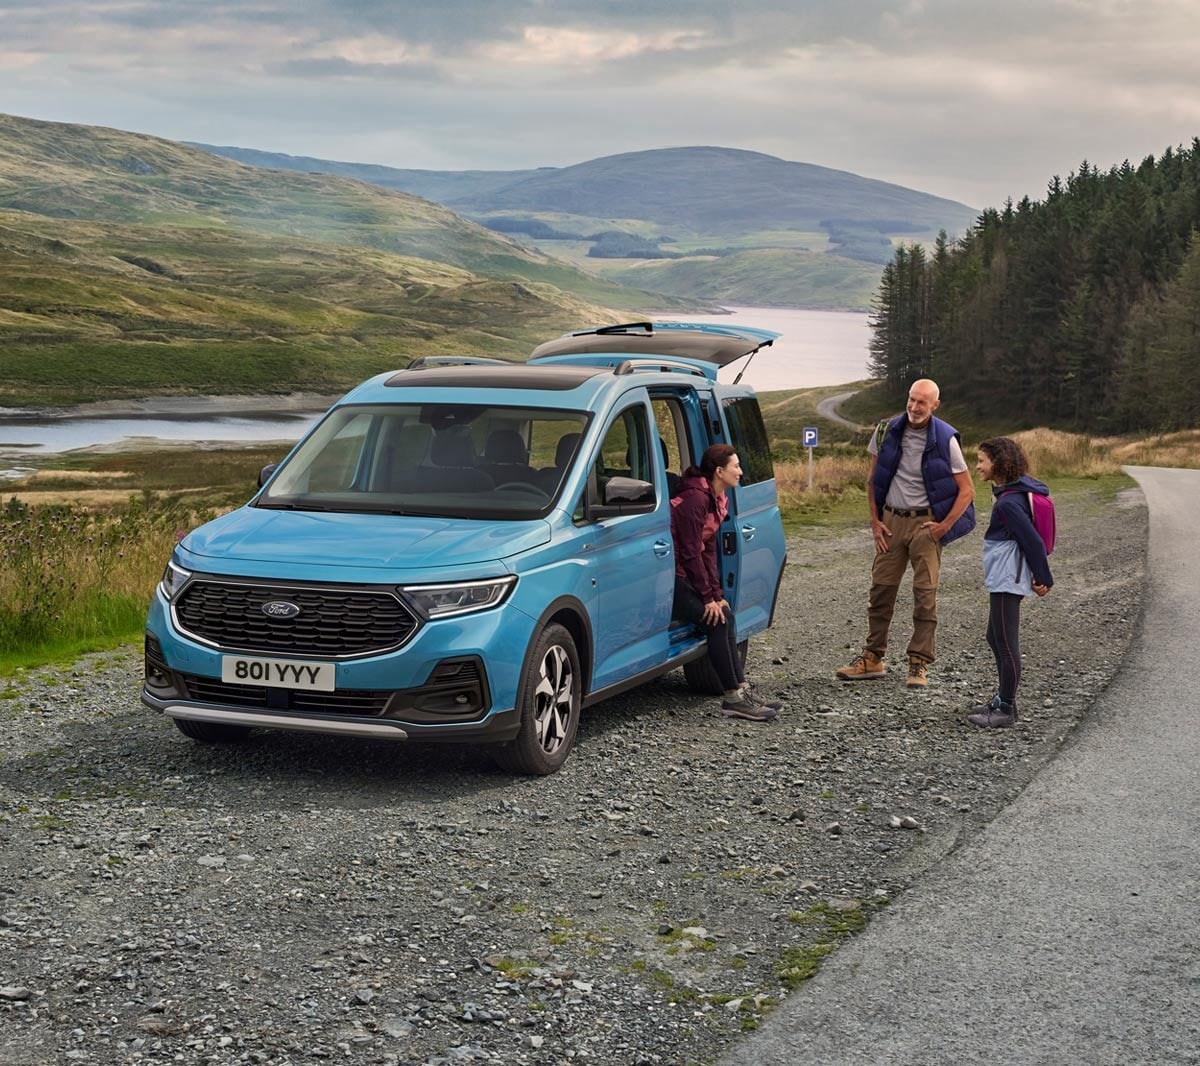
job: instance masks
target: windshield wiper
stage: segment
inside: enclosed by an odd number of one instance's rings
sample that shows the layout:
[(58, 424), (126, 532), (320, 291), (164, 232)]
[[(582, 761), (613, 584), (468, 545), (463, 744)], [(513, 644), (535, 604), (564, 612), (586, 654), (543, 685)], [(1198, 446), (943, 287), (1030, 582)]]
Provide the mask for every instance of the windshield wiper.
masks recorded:
[(266, 509), (274, 509), (300, 511), (329, 512), (336, 509), (331, 507), (306, 501), (301, 502), (265, 501), (258, 501), (255, 506)]

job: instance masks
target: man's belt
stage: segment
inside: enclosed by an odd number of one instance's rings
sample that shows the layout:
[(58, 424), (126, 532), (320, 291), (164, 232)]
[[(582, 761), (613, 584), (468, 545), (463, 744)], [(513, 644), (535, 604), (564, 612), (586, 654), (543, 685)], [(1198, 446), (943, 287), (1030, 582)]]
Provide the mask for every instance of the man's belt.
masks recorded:
[(885, 505), (884, 510), (900, 517), (908, 518), (923, 517), (931, 514), (931, 508), (909, 509), (900, 509)]

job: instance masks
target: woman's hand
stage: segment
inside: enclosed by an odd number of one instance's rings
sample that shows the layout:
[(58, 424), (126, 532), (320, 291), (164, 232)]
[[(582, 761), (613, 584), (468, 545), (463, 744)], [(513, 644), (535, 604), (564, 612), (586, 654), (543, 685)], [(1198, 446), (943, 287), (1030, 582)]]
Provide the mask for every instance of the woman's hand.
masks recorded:
[(722, 600), (709, 602), (704, 605), (703, 618), (704, 623), (709, 626), (715, 626), (721, 623), (724, 618), (724, 610), (729, 606), (723, 598)]
[(1049, 593), (1051, 586), (1041, 585), (1033, 581), (1032, 585), (1032, 589), (1038, 597), (1044, 597)]

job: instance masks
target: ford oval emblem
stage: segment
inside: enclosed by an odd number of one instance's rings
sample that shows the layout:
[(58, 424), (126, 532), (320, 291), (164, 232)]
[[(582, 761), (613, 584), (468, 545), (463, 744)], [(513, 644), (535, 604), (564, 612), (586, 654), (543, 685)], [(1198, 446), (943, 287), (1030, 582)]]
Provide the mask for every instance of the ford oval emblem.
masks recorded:
[(261, 605), (261, 612), (269, 617), (283, 619), (292, 619), (301, 613), (301, 608), (296, 604), (286, 601), (270, 601)]

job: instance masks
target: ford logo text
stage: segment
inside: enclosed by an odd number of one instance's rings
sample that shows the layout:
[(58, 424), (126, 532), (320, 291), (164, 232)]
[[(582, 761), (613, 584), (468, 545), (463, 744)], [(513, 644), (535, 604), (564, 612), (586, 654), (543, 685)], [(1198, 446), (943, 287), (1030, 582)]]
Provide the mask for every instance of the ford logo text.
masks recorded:
[(301, 608), (296, 604), (285, 601), (272, 601), (262, 604), (261, 609), (263, 614), (273, 618), (288, 619), (293, 618), (301, 613)]

